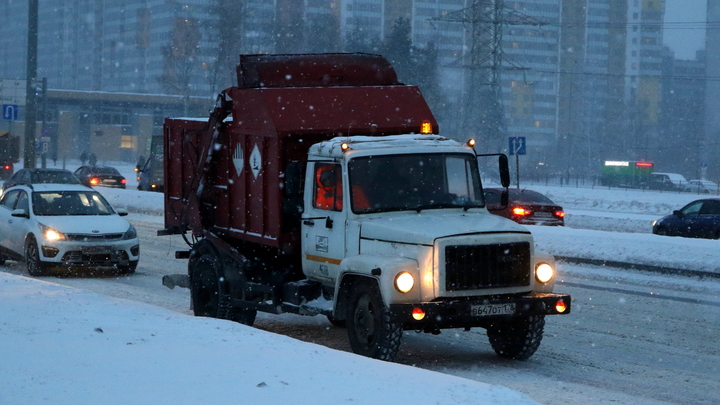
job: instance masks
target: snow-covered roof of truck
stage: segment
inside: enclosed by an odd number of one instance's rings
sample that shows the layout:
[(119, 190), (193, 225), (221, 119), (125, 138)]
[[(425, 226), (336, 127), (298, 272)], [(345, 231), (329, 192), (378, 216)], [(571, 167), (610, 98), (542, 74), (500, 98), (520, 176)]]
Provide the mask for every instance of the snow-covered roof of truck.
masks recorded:
[[(454, 151), (452, 152), (464, 151), (471, 152), (472, 148), (457, 140), (452, 139), (437, 135), (413, 134), (406, 134), (404, 135), (374, 136), (360, 136), (336, 137), (326, 141), (320, 142), (310, 147), (309, 154), (314, 155), (336, 157), (349, 153), (365, 151), (371, 151), (383, 153), (390, 153), (401, 150), (405, 153), (422, 152), (430, 148), (437, 152)], [(343, 144), (347, 145), (347, 150), (343, 150)], [(441, 147), (444, 150), (436, 150)]]

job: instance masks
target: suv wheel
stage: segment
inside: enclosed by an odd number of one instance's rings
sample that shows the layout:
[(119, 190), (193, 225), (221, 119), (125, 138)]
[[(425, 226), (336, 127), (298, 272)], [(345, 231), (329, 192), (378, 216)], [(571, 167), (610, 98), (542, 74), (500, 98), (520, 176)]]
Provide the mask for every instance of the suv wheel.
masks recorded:
[(39, 248), (35, 239), (31, 237), (27, 241), (25, 247), (25, 254), (26, 268), (29, 274), (34, 277), (44, 276), (47, 266), (47, 265), (40, 260)]

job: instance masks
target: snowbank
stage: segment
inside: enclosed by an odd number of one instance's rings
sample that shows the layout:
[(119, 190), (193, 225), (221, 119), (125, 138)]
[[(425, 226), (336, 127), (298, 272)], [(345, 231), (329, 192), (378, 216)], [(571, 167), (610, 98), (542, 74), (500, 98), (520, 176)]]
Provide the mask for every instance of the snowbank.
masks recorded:
[(153, 404), (344, 404), (537, 404), (526, 396), (509, 389), (397, 364), (378, 361), (273, 334), (228, 321), (188, 316), (138, 302), (115, 299), (42, 281), (0, 272), (0, 342), (3, 352), (0, 368), (0, 404)]

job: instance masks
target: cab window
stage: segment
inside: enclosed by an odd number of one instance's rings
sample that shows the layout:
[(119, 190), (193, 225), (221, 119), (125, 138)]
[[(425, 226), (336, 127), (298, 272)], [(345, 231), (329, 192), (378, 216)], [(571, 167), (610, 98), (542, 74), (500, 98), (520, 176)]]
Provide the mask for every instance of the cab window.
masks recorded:
[(340, 165), (323, 163), (316, 163), (314, 174), (314, 186), (313, 207), (326, 210), (342, 211), (342, 186)]

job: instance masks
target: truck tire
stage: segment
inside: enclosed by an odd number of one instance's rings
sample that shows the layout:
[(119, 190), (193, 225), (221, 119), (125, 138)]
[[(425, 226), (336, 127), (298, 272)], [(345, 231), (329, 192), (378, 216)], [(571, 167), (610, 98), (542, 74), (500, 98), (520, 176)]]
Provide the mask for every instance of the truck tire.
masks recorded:
[(356, 282), (351, 291), (346, 320), (349, 342), (354, 353), (373, 358), (388, 361), (394, 361), (401, 343), (403, 329), (401, 323), (394, 320), (392, 314), (384, 304), (379, 290), (375, 284), (366, 281)]
[(545, 322), (544, 315), (533, 315), (508, 321), (496, 322), (487, 328), (487, 333), (490, 343), (497, 354), (503, 357), (518, 360), (526, 360), (532, 356), (539, 347), (543, 336)]
[(39, 249), (36, 241), (33, 237), (29, 237), (25, 245), (25, 254), (26, 268), (30, 276), (37, 277), (44, 276), (47, 268), (47, 265), (43, 263), (40, 259)]
[(253, 309), (243, 309), (231, 305), (230, 298), (220, 280), (222, 273), (222, 263), (215, 253), (206, 246), (200, 245), (197, 250), (199, 257), (191, 259), (189, 263), (191, 298), (195, 316), (210, 317), (235, 321), (250, 326), (254, 323), (257, 311)]

